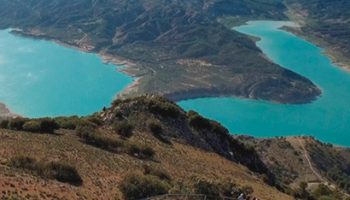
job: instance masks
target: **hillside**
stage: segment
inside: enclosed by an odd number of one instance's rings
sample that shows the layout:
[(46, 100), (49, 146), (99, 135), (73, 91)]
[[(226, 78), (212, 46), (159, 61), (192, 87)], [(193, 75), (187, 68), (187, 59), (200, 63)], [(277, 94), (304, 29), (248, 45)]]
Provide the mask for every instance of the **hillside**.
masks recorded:
[[(174, 104), (158, 97), (144, 96), (138, 98), (115, 102), (111, 108), (92, 116), (80, 119), (75, 117), (67, 118), (58, 118), (53, 121), (49, 119), (32, 120), (26, 119), (19, 119), (2, 122), (0, 133), (0, 199), (122, 199), (128, 197), (128, 199), (141, 198), (143, 194), (161, 194), (165, 193), (186, 194), (207, 194), (209, 199), (215, 199), (220, 195), (233, 197), (237, 196), (242, 192), (265, 200), (286, 199), (293, 199), (262, 181), (268, 181), (268, 172), (253, 149), (247, 148), (229, 135), (225, 129), (215, 122), (207, 120), (192, 112), (186, 113)], [(54, 131), (57, 122), (62, 129)], [(146, 187), (143, 193), (137, 187)], [(136, 179), (130, 183), (130, 177)]]
[(346, 0), (335, 0), (331, 1), (321, 0), (288, 0), (287, 3), (290, 11), (291, 17), (299, 22), (303, 25), (300, 30), (297, 30), (300, 34), (313, 41), (321, 46), (326, 48), (328, 54), (331, 55), (334, 61), (339, 63), (345, 67), (350, 68), (350, 41), (349, 37), (350, 31), (350, 14), (349, 10), (350, 6), (350, 2)]
[(238, 96), (248, 98), (269, 100), (282, 103), (305, 103), (313, 100), (322, 93), (312, 82), (301, 76), (279, 66), (266, 59), (260, 50), (250, 38), (230, 29), (218, 22), (218, 18), (226, 16), (236, 16), (252, 19), (286, 19), (283, 13), (286, 8), (279, 0), (246, 0), (242, 1), (220, 0), (209, 1), (203, 0), (184, 1), (180, 0), (141, 0), (137, 1), (123, 0), (77, 0), (73, 1), (61, 0), (32, 0), (28, 1), (16, 0), (0, 0), (2, 7), (7, 8), (0, 11), (0, 28), (16, 28), (13, 32), (21, 35), (52, 40), (88, 51), (98, 53), (108, 60), (115, 63), (125, 63), (129, 66), (124, 70), (131, 75), (139, 78), (135, 84), (124, 92), (123, 96), (136, 96), (140, 94), (151, 93), (159, 94), (173, 100), (182, 100), (192, 98), (218, 96)]
[(216, 122), (204, 118), (192, 111), (186, 112), (175, 104), (160, 97), (148, 95), (114, 102), (112, 107), (90, 116), (80, 118), (76, 117), (61, 117), (53, 119), (27, 119), (19, 118), (1, 122), (0, 137), (0, 198), (5, 199), (9, 198), (30, 199), (134, 199), (164, 194), (206, 194), (208, 199), (217, 199), (224, 196), (234, 198), (243, 193), (249, 196), (266, 200), (287, 199), (297, 199), (320, 200), (326, 198), (348, 200), (346, 193), (349, 189), (350, 150), (325, 144), (308, 137), (299, 137), (260, 139), (244, 136), (230, 135), (226, 129)]
[(292, 137), (284, 138), (258, 139), (242, 136), (238, 136), (239, 140), (247, 145), (254, 147), (263, 161), (271, 172), (276, 175), (276, 181), (285, 192), (290, 193), (294, 193), (297, 191), (301, 184), (306, 183), (308, 189), (312, 191), (317, 190), (318, 185), (326, 185), (330, 188), (341, 188), (340, 197), (333, 196), (331, 199), (342, 199), (341, 196), (345, 196), (349, 197), (349, 195), (345, 195), (342, 193), (349, 193), (350, 173), (350, 149), (346, 148), (338, 147), (329, 144), (325, 144), (318, 141), (311, 137)]

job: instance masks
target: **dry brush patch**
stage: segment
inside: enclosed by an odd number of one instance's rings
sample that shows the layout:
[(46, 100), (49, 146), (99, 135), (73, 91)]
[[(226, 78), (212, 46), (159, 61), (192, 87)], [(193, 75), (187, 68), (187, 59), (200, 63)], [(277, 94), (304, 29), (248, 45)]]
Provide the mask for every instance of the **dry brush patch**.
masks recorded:
[[(38, 160), (45, 160), (45, 158), (52, 158), (52, 160), (61, 160), (76, 166), (85, 183), (80, 187), (74, 187), (54, 181), (42, 179), (25, 173), (18, 173), (18, 170), (9, 169), (0, 164), (0, 183), (2, 190), (22, 191), (23, 194), (27, 194), (40, 196), (40, 192), (49, 195), (66, 196), (76, 200), (80, 197), (87, 199), (98, 198), (108, 199), (123, 198), (119, 186), (127, 173), (135, 172), (144, 173), (144, 167), (146, 163), (156, 169), (161, 169), (165, 172), (155, 172), (151, 170), (150, 174), (157, 174), (168, 173), (163, 177), (170, 176), (173, 183), (187, 182), (192, 175), (199, 175), (211, 180), (228, 178), (242, 186), (248, 185), (254, 188), (254, 195), (264, 199), (291, 199), (287, 196), (270, 187), (255, 177), (245, 168), (221, 157), (214, 153), (207, 152), (187, 145), (175, 142), (171, 145), (165, 144), (150, 134), (136, 132), (134, 136), (130, 138), (130, 142), (138, 142), (141, 144), (150, 145), (156, 153), (155, 157), (155, 161), (141, 160), (125, 154), (118, 154), (108, 151), (90, 146), (80, 142), (78, 137), (72, 131), (63, 131), (61, 136), (57, 136), (41, 134), (40, 135), (22, 132), (17, 132), (0, 130), (0, 159), (7, 159), (17, 155), (24, 155), (32, 157)], [(17, 187), (13, 188), (5, 183), (11, 183)]]

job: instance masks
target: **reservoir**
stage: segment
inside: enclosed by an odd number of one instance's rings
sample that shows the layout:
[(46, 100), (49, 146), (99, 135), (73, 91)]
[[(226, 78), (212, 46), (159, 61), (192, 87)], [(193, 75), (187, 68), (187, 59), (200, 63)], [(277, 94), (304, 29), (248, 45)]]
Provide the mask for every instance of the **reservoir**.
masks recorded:
[(325, 55), (322, 49), (286, 31), (279, 29), (285, 25), (289, 25), (288, 22), (264, 21), (252, 21), (245, 25), (235, 28), (236, 31), (260, 38), (261, 40), (257, 42), (258, 47), (265, 53), (267, 57), (282, 66), (300, 74), (306, 77), (315, 83), (318, 87), (322, 89), (323, 94), (319, 99), (309, 104), (297, 105), (285, 105), (263, 101), (234, 98), (204, 98), (185, 101), (180, 102), (180, 105), (187, 110), (191, 109), (196, 111), (209, 118), (219, 121), (233, 133), (246, 134), (258, 137), (267, 137), (297, 135), (311, 135), (323, 141), (341, 145), (350, 146), (350, 74), (332, 63), (332, 61)]
[(121, 91), (132, 82), (132, 78), (118, 71), (116, 66), (109, 64), (104, 64), (102, 60), (96, 55), (82, 52), (75, 49), (68, 48), (49, 41), (31, 39), (18, 36), (9, 33), (9, 30), (0, 30), (0, 102), (5, 103), (12, 112), (28, 117), (58, 116), (63, 115), (86, 115), (100, 110), (105, 106), (109, 106), (117, 93)]
[[(267, 137), (297, 135), (311, 135), (323, 141), (341, 145), (350, 146), (350, 74), (332, 63), (330, 59), (324, 54), (322, 49), (280, 28), (285, 25), (291, 25), (287, 22), (267, 21), (253, 21), (234, 29), (239, 32), (260, 38), (257, 44), (267, 57), (280, 65), (306, 77), (315, 83), (323, 92), (319, 99), (309, 104), (295, 105), (278, 104), (264, 101), (235, 98), (202, 98), (178, 102), (185, 110), (194, 110), (207, 117), (218, 121), (228, 128), (233, 134), (245, 134), (260, 137)], [(34, 117), (72, 115), (87, 115), (100, 110), (105, 106), (109, 106), (116, 95), (133, 82), (132, 78), (118, 71), (121, 66), (106, 64), (97, 55), (83, 52), (62, 46), (50, 41), (30, 39), (10, 34), (8, 30), (1, 30), (0, 35), (0, 102), (5, 103), (12, 112), (28, 117)]]

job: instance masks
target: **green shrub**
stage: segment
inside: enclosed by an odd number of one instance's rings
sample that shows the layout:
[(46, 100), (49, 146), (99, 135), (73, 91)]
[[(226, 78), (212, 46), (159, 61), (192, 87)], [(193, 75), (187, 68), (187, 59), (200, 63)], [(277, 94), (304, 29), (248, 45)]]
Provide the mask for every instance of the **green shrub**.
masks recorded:
[(61, 182), (68, 183), (75, 185), (81, 185), (82, 183), (82, 179), (77, 171), (74, 167), (64, 163), (52, 162), (50, 162), (50, 163), (46, 165), (46, 167), (49, 172), (48, 177), (52, 177), (52, 179), (55, 179)]
[(90, 116), (86, 118), (86, 120), (98, 126), (99, 126), (103, 125), (103, 121), (99, 116), (95, 115), (91, 116)]
[(171, 179), (170, 175), (164, 170), (159, 168), (154, 167), (147, 165), (144, 165), (143, 167), (145, 176), (146, 175), (150, 175), (155, 176), (161, 179), (162, 180), (170, 181)]
[(53, 120), (48, 118), (44, 118), (42, 119), (38, 119), (27, 121), (23, 124), (22, 128), (25, 132), (26, 131), (37, 133), (53, 133), (54, 131), (55, 130), (59, 128), (59, 125)]
[[(237, 197), (241, 194), (243, 193), (246, 194), (251, 194), (251, 191), (247, 189), (246, 192), (243, 188), (239, 188), (236, 184), (230, 181), (220, 181), (218, 184), (218, 185), (220, 192), (221, 196), (232, 197)], [(252, 187), (248, 187), (246, 188), (250, 188)]]
[(161, 180), (157, 177), (148, 175), (144, 176), (145, 175), (130, 175), (126, 177), (125, 177), (120, 186), (121, 191), (123, 194), (125, 199), (129, 200), (133, 200), (145, 198), (158, 195), (166, 194), (170, 188), (169, 184)]
[(254, 189), (250, 186), (243, 186), (241, 189), (244, 194), (252, 194), (254, 191)]
[(153, 135), (155, 137), (162, 142), (169, 144), (172, 143), (162, 135), (163, 133), (163, 129), (160, 123), (159, 123), (155, 121), (151, 121), (149, 122), (148, 123), (148, 127), (150, 131)]
[(155, 151), (150, 147), (133, 143), (128, 145), (127, 153), (132, 156), (142, 159), (152, 159), (154, 157), (155, 153)]
[(31, 170), (35, 170), (33, 169), (37, 168), (37, 164), (35, 159), (28, 157), (20, 156), (18, 157), (13, 158), (9, 161), (9, 165), (12, 167), (26, 169)]
[(100, 133), (93, 127), (89, 126), (78, 126), (76, 130), (77, 136), (81, 138), (84, 142), (90, 145), (106, 150), (116, 152), (121, 148), (124, 147), (124, 143), (122, 141), (104, 136)]
[(58, 124), (55, 120), (48, 118), (44, 118), (42, 119), (38, 119), (40, 123), (40, 126), (41, 132), (53, 133), (54, 131), (55, 130), (59, 129), (59, 125)]
[(24, 123), (28, 121), (28, 119), (22, 118), (13, 118), (15, 119), (11, 119), (8, 124), (8, 129), (15, 130), (23, 130), (23, 127)]
[(163, 131), (162, 126), (158, 123), (154, 122), (150, 122), (149, 125), (148, 124), (150, 131), (154, 134), (152, 135), (159, 136), (163, 133)]
[(201, 116), (197, 113), (193, 111), (189, 111), (187, 114), (189, 122), (189, 124), (193, 127), (198, 130), (205, 130), (210, 131), (218, 135), (223, 136), (227, 135), (228, 134), (228, 130), (219, 123), (218, 122), (207, 119)]
[(55, 118), (55, 120), (62, 129), (67, 129), (72, 130), (76, 129), (77, 126), (81, 123), (81, 119), (80, 118), (76, 116), (71, 116), (73, 117), (59, 117)]
[(161, 115), (163, 117), (174, 118), (178, 118), (181, 113), (179, 108), (175, 105), (169, 102), (163, 101), (151, 101), (149, 104), (149, 108), (152, 113)]
[(116, 122), (113, 124), (113, 128), (116, 133), (123, 137), (128, 138), (132, 136), (133, 134), (133, 126), (126, 121), (121, 121), (123, 122)]
[[(210, 181), (206, 179), (202, 178), (199, 178), (195, 177), (192, 181), (193, 186), (192, 186), (195, 193), (203, 194), (207, 195), (207, 199), (223, 199), (220, 197), (237, 197), (241, 194), (243, 193), (247, 195), (251, 193), (250, 189), (246, 191), (244, 189), (240, 188), (234, 183), (230, 181), (226, 180), (220, 180)], [(250, 186), (249, 189), (251, 188)]]
[(9, 121), (10, 120), (2, 120), (0, 123), (0, 128), (4, 129), (8, 129)]
[(215, 184), (206, 180), (202, 179), (200, 179), (196, 181), (193, 186), (194, 188), (194, 192), (198, 194), (204, 194), (209, 196), (218, 197), (220, 196), (220, 192), (219, 187)]
[(23, 130), (25, 131), (34, 132), (40, 132), (41, 130), (40, 122), (39, 121), (31, 120), (32, 121), (25, 122), (23, 126)]
[(211, 125), (210, 120), (207, 119), (201, 116), (196, 112), (192, 111), (189, 111), (187, 114), (189, 120), (189, 124), (193, 127), (197, 129), (211, 129)]
[(119, 110), (115, 110), (115, 114), (114, 112), (115, 116), (115, 118), (119, 120), (121, 120), (125, 117), (123, 117), (123, 113)]
[(45, 162), (41, 162), (29, 157), (25, 157), (21, 156), (20, 157), (16, 157), (11, 159), (8, 164), (11, 167), (17, 168), (30, 171), (34, 174), (43, 178), (52, 179), (62, 182), (67, 183), (74, 185), (78, 185), (77, 186), (82, 184), (82, 180), (79, 174), (75, 168), (74, 167), (67, 164), (62, 163), (58, 162), (51, 162), (47, 163)]

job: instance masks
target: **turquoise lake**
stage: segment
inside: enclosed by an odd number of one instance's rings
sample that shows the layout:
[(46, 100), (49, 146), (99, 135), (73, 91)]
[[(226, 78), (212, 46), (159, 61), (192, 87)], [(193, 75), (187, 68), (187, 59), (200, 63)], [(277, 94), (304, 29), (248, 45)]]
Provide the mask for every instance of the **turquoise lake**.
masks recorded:
[[(322, 96), (317, 100), (309, 104), (299, 105), (287, 105), (272, 103), (264, 101), (235, 98), (204, 98), (178, 102), (186, 110), (192, 109), (209, 118), (219, 121), (233, 133), (246, 134), (259, 137), (268, 137), (294, 135), (312, 135), (323, 141), (341, 145), (350, 146), (350, 73), (349, 73), (334, 65), (328, 57), (324, 55), (322, 49), (294, 35), (278, 28), (289, 23), (285, 22), (261, 21), (254, 21), (235, 29), (240, 32), (261, 38), (257, 44), (270, 59), (284, 67), (296, 72), (310, 79), (323, 90)], [(24, 38), (10, 34), (8, 30), (1, 30), (0, 35), (0, 102), (4, 103), (14, 112), (29, 117), (35, 117), (69, 115), (86, 115), (100, 110), (105, 106), (109, 106), (115, 95), (132, 83), (132, 78), (118, 71), (118, 66), (106, 64), (96, 55), (61, 46), (53, 42)]]
[(9, 33), (9, 30), (0, 30), (0, 102), (5, 103), (12, 112), (28, 117), (58, 116), (63, 115), (86, 115), (100, 110), (105, 106), (109, 106), (117, 93), (121, 91), (132, 82), (132, 78), (122, 73), (118, 72), (116, 66), (109, 64), (104, 64), (102, 60), (96, 55), (82, 52), (56, 44), (56, 43), (43, 40), (37, 40), (20, 37)]
[(207, 117), (219, 121), (233, 133), (247, 134), (259, 137), (267, 137), (297, 135), (311, 135), (323, 141), (341, 145), (350, 146), (350, 73), (349, 73), (334, 65), (330, 59), (325, 55), (322, 49), (286, 31), (279, 29), (288, 22), (264, 21), (254, 21), (234, 29), (239, 32), (258, 37), (261, 39), (257, 44), (270, 59), (284, 67), (300, 74), (308, 78), (321, 88), (323, 92), (322, 96), (317, 100), (309, 104), (299, 105), (284, 105), (256, 100), (251, 100), (235, 98), (204, 98), (180, 102), (179, 104), (187, 110), (192, 109), (197, 111)]

